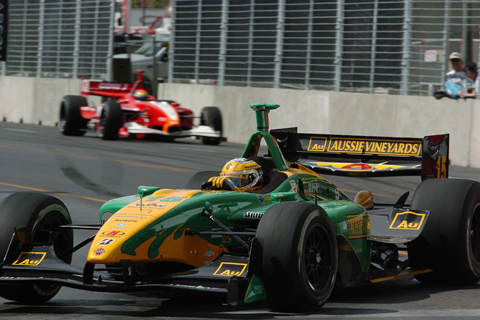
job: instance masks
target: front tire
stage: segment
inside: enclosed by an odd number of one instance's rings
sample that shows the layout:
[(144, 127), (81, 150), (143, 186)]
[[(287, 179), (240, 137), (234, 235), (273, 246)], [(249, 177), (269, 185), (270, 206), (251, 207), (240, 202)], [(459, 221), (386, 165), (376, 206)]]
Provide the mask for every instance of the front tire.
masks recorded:
[(433, 272), (415, 276), (419, 281), (432, 284), (445, 283), (468, 285), (476, 284), (480, 279), (480, 183), (472, 180), (452, 179), (429, 179), (422, 182), (416, 189), (411, 205), (412, 209), (423, 209), (430, 210), (430, 215), (420, 236), (409, 245), (409, 260), (412, 267), (418, 267), (425, 266), (431, 268)]
[[(0, 239), (0, 252), (2, 260), (6, 253), (15, 228), (25, 228), (25, 243), (52, 243), (55, 254), (65, 262), (70, 263), (72, 258), (68, 251), (73, 248), (73, 232), (69, 229), (59, 229), (58, 227), (62, 225), (71, 224), (71, 218), (69, 213), (63, 202), (56, 198), (45, 194), (29, 192), (19, 192), (11, 195), (4, 199), (0, 205)], [(61, 287), (60, 285), (40, 284), (26, 284), (24, 285), (4, 285), (0, 286), (0, 296), (6, 299), (28, 304), (37, 304), (45, 302), (51, 299), (57, 294)]]
[(335, 233), (332, 222), (327, 214), (321, 207), (308, 203), (300, 202), (296, 203), (282, 203), (274, 206), (267, 210), (261, 219), (257, 229), (257, 237), (261, 243), (263, 252), (261, 277), (264, 281), (267, 297), (267, 306), (276, 311), (303, 311), (317, 309), (324, 305), (332, 292), (336, 278), (338, 266), (338, 254)]
[(70, 136), (81, 136), (85, 134), (88, 122), (88, 120), (83, 118), (80, 111), (80, 106), (88, 106), (87, 100), (82, 96), (78, 96), (68, 95), (63, 97), (60, 107), (60, 118), (59, 127), (60, 131), (63, 135)]
[(121, 106), (116, 102), (112, 101), (108, 101), (104, 103), (100, 121), (100, 134), (103, 140), (117, 140), (119, 131), (122, 125), (122, 111)]
[(219, 107), (209, 106), (211, 107), (204, 107), (201, 112), (201, 117), (200, 124), (205, 125), (211, 127), (215, 131), (220, 131), (220, 137), (216, 138), (208, 137), (202, 137), (202, 143), (206, 145), (219, 145), (222, 139), (223, 130), (222, 117)]

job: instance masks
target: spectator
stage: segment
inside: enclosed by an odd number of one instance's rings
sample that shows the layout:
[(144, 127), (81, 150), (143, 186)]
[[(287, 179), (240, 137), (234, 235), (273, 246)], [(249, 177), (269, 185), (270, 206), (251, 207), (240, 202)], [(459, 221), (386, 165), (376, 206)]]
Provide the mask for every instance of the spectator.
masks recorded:
[(445, 84), (446, 92), (454, 98), (458, 97), (462, 94), (467, 94), (467, 84), (468, 78), (464, 69), (464, 63), (461, 54), (457, 52), (452, 52), (449, 57), (450, 71), (446, 75), (446, 82)]
[(480, 80), (478, 76), (478, 71), (477, 64), (473, 62), (467, 62), (465, 65), (465, 71), (468, 78), (467, 81), (467, 92), (462, 92), (458, 95), (463, 98), (476, 98), (478, 95), (480, 98)]

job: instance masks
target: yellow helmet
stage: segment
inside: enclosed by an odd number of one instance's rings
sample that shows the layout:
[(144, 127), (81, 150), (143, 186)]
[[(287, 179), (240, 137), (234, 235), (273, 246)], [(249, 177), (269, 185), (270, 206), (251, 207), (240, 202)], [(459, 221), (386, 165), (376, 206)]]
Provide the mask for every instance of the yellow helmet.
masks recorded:
[(223, 168), (220, 175), (228, 178), (234, 183), (237, 188), (243, 191), (251, 191), (259, 189), (263, 186), (263, 171), (260, 165), (253, 160), (249, 160), (245, 158), (236, 158), (227, 162)]

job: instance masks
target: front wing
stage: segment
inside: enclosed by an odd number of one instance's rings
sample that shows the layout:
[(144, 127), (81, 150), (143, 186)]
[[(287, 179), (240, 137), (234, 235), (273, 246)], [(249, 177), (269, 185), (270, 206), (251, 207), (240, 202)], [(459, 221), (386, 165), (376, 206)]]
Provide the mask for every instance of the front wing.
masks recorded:
[(121, 261), (122, 276), (120, 280), (108, 273), (106, 269), (87, 262), (83, 269), (66, 263), (57, 257), (51, 245), (30, 245), (17, 250), (12, 245), (0, 269), (0, 285), (41, 284), (49, 284), (65, 286), (73, 288), (99, 292), (130, 292), (153, 291), (162, 292), (168, 295), (177, 292), (185, 292), (206, 294), (226, 297), (227, 303), (231, 305), (236, 305), (243, 302), (254, 302), (265, 298), (265, 292), (260, 280), (250, 272), (251, 258), (224, 254), (206, 266), (188, 271), (165, 275), (151, 279), (142, 276), (140, 270), (143, 268), (132, 261)]
[(190, 130), (185, 130), (177, 132), (165, 132), (161, 130), (146, 127), (135, 122), (128, 122), (124, 124), (129, 134), (152, 134), (168, 136), (173, 137), (188, 137), (193, 136), (198, 137), (202, 137), (221, 138), (221, 131), (214, 131), (211, 127), (202, 125), (195, 127)]

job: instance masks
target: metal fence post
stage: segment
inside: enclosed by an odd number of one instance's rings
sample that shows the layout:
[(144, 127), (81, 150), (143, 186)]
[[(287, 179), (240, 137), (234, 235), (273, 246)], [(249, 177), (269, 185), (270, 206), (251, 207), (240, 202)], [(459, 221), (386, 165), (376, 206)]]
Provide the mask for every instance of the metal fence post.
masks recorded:
[(80, 30), (81, 8), (81, 0), (77, 0), (76, 3), (75, 28), (74, 45), (73, 57), (73, 61), (72, 78), (75, 78), (74, 79), (78, 77), (79, 63), (80, 38)]
[(201, 59), (200, 54), (201, 39), (202, 13), (202, 0), (198, 0), (198, 4), (197, 9), (198, 7), (197, 18), (197, 29), (196, 33), (195, 52), (195, 58), (194, 77), (195, 81), (198, 82), (199, 78), (199, 60)]
[(403, 95), (407, 95), (408, 93), (409, 67), (410, 68), (409, 64), (410, 52), (410, 45), (411, 39), (410, 41), (411, 27), (411, 0), (406, 0), (405, 5), (405, 13), (403, 27), (403, 50), (401, 66), (402, 68), (401, 93)]
[(110, 25), (109, 46), (107, 56), (106, 73), (108, 82), (109, 81), (113, 81), (113, 58), (114, 50), (113, 52), (114, 43), (115, 21), (115, 10), (116, 2), (112, 0), (111, 7), (111, 20)]
[[(444, 78), (447, 72), (447, 69), (449, 53), (447, 52), (448, 48), (449, 26), (448, 22), (449, 18), (450, 2), (449, 0), (445, 0), (445, 9), (443, 24), (443, 47), (444, 56), (443, 58), (444, 60), (441, 68), (442, 72), (441, 74)], [(444, 79), (442, 79), (442, 85), (443, 87), (443, 83)]]
[[(167, 82), (169, 83), (173, 83), (173, 74), (174, 76), (173, 69), (173, 61), (175, 61), (175, 50), (174, 41), (170, 41), (169, 43), (168, 50), (168, 73)], [(176, 1), (172, 1), (171, 25), (171, 39), (175, 39), (176, 27)], [(162, 96), (163, 98), (163, 93)]]
[(274, 81), (273, 88), (280, 88), (281, 75), (283, 42), (284, 20), (285, 0), (280, 0), (278, 4), (277, 30), (276, 37), (276, 49), (274, 61), (275, 63), (274, 77)]
[(220, 29), (221, 30), (220, 35), (219, 63), (218, 70), (218, 77), (217, 81), (218, 85), (222, 86), (224, 85), (225, 73), (226, 52), (227, 42), (228, 15), (229, 1), (227, 0), (222, 0), (222, 13)]
[(337, 3), (337, 15), (335, 28), (336, 34), (335, 57), (334, 63), (335, 67), (334, 84), (334, 91), (340, 91), (341, 87), (341, 80), (343, 48), (342, 44), (343, 42), (344, 13), (344, 0), (339, 0)]
[(37, 77), (40, 78), (42, 73), (43, 58), (44, 42), (43, 43), (44, 37), (45, 13), (45, 0), (41, 0), (40, 3), (39, 17), (38, 38), (38, 42), (37, 63)]
[(305, 70), (305, 90), (308, 90), (310, 85), (310, 70), (312, 70), (311, 65), (312, 49), (313, 51), (312, 44), (313, 23), (314, 9), (314, 0), (310, 0), (309, 7), (309, 11), (307, 33), (307, 48)]
[(253, 56), (253, 39), (254, 31), (253, 33), (254, 27), (254, 8), (253, 10), (255, 0), (250, 0), (250, 7), (249, 5), (250, 11), (249, 16), (248, 37), (248, 44), (247, 65), (246, 86), (249, 87), (251, 86), (252, 67), (253, 61), (252, 62)]
[(374, 89), (375, 69), (376, 58), (377, 42), (377, 33), (378, 11), (378, 0), (375, 0), (374, 3), (373, 18), (372, 33), (371, 48), (370, 59), (369, 92), (373, 93)]

